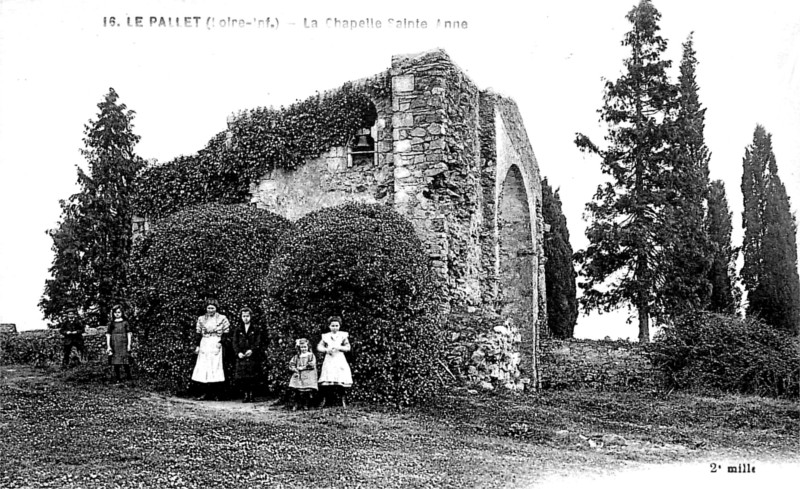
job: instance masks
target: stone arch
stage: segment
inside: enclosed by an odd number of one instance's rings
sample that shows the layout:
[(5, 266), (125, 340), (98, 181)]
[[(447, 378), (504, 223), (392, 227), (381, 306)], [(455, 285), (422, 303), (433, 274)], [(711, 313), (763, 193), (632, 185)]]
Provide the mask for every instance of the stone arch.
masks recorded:
[(518, 335), (519, 367), (521, 376), (536, 381), (536, 357), (539, 315), (539, 242), (536, 238), (539, 201), (536, 196), (536, 163), (510, 136), (502, 116), (498, 113), (495, 121), (497, 152), (497, 161), (495, 187), (495, 310), (501, 317)]

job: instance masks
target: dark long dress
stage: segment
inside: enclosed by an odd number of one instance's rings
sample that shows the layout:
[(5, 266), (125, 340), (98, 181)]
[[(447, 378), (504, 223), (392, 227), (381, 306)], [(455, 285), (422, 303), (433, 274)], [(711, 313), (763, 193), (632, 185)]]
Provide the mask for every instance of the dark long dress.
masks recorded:
[(128, 344), (128, 340), (127, 336), (131, 331), (128, 321), (123, 320), (121, 321), (112, 321), (108, 328), (107, 332), (110, 336), (110, 342), (112, 354), (109, 360), (111, 365), (130, 365), (130, 353), (127, 348)]
[[(260, 352), (262, 337), (262, 333), (258, 325), (251, 324), (246, 332), (243, 324), (238, 325), (234, 332), (232, 339), (232, 346), (235, 354), (236, 364), (235, 377), (238, 382), (247, 383), (251, 383), (256, 381), (260, 375)], [(239, 358), (239, 353), (245, 354), (248, 351), (252, 351), (251, 357)]]

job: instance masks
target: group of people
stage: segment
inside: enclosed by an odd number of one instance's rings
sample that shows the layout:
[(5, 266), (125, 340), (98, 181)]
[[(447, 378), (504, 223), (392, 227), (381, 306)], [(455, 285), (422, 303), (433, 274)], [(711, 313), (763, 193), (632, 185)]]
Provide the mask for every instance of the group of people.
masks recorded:
[[(114, 370), (115, 379), (119, 382), (121, 378), (121, 370), (124, 365), (127, 380), (132, 380), (130, 365), (131, 363), (132, 331), (127, 320), (125, 320), (122, 306), (114, 305), (111, 311), (111, 316), (106, 333), (106, 352), (110, 363)], [(61, 323), (59, 330), (63, 338), (62, 369), (67, 369), (73, 349), (77, 351), (79, 362), (83, 362), (85, 355), (85, 345), (83, 336), (85, 332), (85, 325), (79, 320), (76, 308), (71, 307), (66, 310), (67, 317), (65, 321)]]
[[(197, 320), (196, 331), (200, 337), (199, 344), (195, 349), (197, 359), (191, 379), (199, 385), (203, 392), (197, 399), (202, 400), (218, 398), (220, 387), (225, 380), (222, 337), (227, 334), (230, 338), (235, 361), (235, 381), (244, 394), (243, 402), (254, 402), (254, 388), (260, 380), (262, 341), (262, 330), (252, 323), (252, 309), (245, 307), (240, 310), (238, 322), (232, 327), (228, 318), (217, 311), (218, 303), (210, 299), (206, 305), (206, 313)], [(318, 376), (316, 356), (311, 350), (311, 345), (307, 338), (295, 339), (295, 354), (289, 362), (289, 388), (294, 392), (294, 410), (299, 407), (308, 408), (313, 401), (314, 393), (322, 390), (322, 404), (337, 402), (346, 407), (346, 392), (352, 385), (352, 374), (344, 353), (350, 351), (349, 334), (340, 330), (342, 319), (336, 315), (328, 318), (329, 332), (324, 334), (316, 347), (318, 351), (325, 354), (321, 370)]]
[[(255, 402), (254, 391), (261, 378), (262, 329), (252, 322), (253, 311), (246, 307), (240, 310), (239, 319), (233, 327), (225, 315), (218, 313), (218, 302), (209, 299), (206, 303), (206, 313), (197, 319), (196, 331), (200, 339), (195, 351), (197, 358), (191, 378), (199, 387), (202, 392), (198, 400), (218, 399), (222, 384), (226, 379), (223, 358), (223, 335), (229, 338), (235, 361), (234, 378), (236, 385), (244, 394), (243, 402)], [(294, 396), (293, 409), (310, 407), (318, 391), (323, 394), (320, 406), (336, 404), (346, 405), (346, 392), (353, 384), (351, 371), (345, 353), (351, 350), (348, 333), (341, 330), (342, 319), (336, 315), (328, 318), (329, 332), (322, 334), (316, 349), (325, 356), (318, 376), (317, 359), (307, 338), (295, 339), (295, 352), (288, 364), (288, 385)], [(112, 308), (109, 324), (106, 333), (106, 353), (117, 382), (121, 382), (121, 371), (123, 367), (128, 381), (132, 378), (131, 367), (132, 330), (121, 306), (115, 304)], [(81, 362), (85, 354), (83, 335), (86, 328), (78, 318), (76, 308), (68, 308), (66, 320), (61, 324), (60, 331), (63, 337), (63, 351), (62, 368), (67, 368), (72, 350), (76, 349)]]

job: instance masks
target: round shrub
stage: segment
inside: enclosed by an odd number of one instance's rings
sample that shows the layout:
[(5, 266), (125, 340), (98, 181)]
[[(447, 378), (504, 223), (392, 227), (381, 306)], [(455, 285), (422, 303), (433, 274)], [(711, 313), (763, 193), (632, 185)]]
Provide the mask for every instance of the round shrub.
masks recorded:
[(673, 326), (662, 328), (651, 347), (653, 364), (662, 371), (668, 386), (698, 390), (716, 390), (779, 397), (797, 397), (800, 389), (800, 359), (797, 339), (754, 319), (742, 319), (732, 316), (704, 312), (688, 314), (679, 318)]
[(353, 396), (358, 399), (406, 405), (430, 396), (441, 381), (436, 375), (442, 355), (442, 328), (438, 311), (437, 286), (428, 257), (411, 224), (390, 208), (375, 204), (346, 204), (311, 213), (297, 221), (295, 229), (280, 245), (270, 267), (266, 305), (271, 332), (270, 355), (285, 360), (276, 364), (287, 381), (285, 362), (291, 357), (294, 338), (307, 337), (315, 350), (322, 334), (328, 332), (328, 316), (342, 316), (342, 330), (349, 332), (352, 349), (347, 355), (354, 378)]
[(196, 343), (195, 328), (197, 317), (205, 312), (205, 298), (212, 297), (219, 300), (219, 313), (227, 315), (233, 327), (238, 321), (238, 310), (246, 305), (253, 309), (255, 322), (263, 323), (264, 314), (261, 305), (265, 292), (265, 277), (277, 243), (292, 224), (285, 218), (264, 210), (242, 205), (207, 204), (181, 211), (158, 222), (134, 247), (131, 263), (131, 292), (136, 311), (136, 322), (141, 343), (139, 362), (142, 370), (172, 388), (183, 388), (188, 386), (195, 359), (194, 350)]

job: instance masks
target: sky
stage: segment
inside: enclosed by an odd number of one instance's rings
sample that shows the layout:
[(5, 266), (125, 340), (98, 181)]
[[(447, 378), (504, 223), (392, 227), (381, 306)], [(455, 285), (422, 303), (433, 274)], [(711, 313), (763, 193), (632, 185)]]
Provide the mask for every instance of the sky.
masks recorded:
[[(605, 132), (596, 112), (602, 105), (604, 79), (614, 80), (621, 74), (626, 51), (619, 43), (630, 27), (625, 17), (635, 0), (594, 0), (513, 2), (502, 0), (481, 3), (416, 1), (386, 2), (272, 1), (268, 2), (37, 0), (0, 0), (0, 305), (0, 323), (16, 323), (19, 330), (46, 327), (37, 305), (54, 255), (46, 230), (56, 226), (60, 214), (59, 201), (77, 191), (76, 166), (86, 167), (81, 154), (84, 125), (96, 116), (101, 98), (113, 87), (127, 106), (137, 112), (134, 127), (141, 140), (136, 149), (141, 157), (163, 161), (197, 152), (221, 129), (230, 113), (262, 106), (278, 107), (390, 68), (392, 55), (442, 48), (481, 89), (490, 88), (517, 101), (542, 174), (559, 190), (574, 250), (586, 247), (584, 209), (602, 178), (598, 158), (581, 154), (573, 142), (578, 131), (601, 143)], [(701, 102), (707, 110), (705, 137), (711, 153), (710, 178), (724, 180), (733, 216), (735, 245), (741, 244), (741, 169), (745, 147), (751, 143), (756, 123), (771, 133), (780, 175), (788, 189), (796, 213), (800, 196), (800, 6), (796, 1), (727, 2), (688, 0), (656, 0), (662, 35), (670, 42), (665, 58), (673, 60), (672, 76), (676, 79), (682, 44), (693, 31)], [(626, 324), (627, 311), (617, 314), (580, 316), (575, 336), (587, 338), (637, 338), (636, 323)], [(364, 20), (365, 27), (336, 27), (335, 20)], [(459, 29), (437, 27), (438, 20), (458, 23)], [(261, 28), (256, 25), (267, 17), (276, 28)]]

